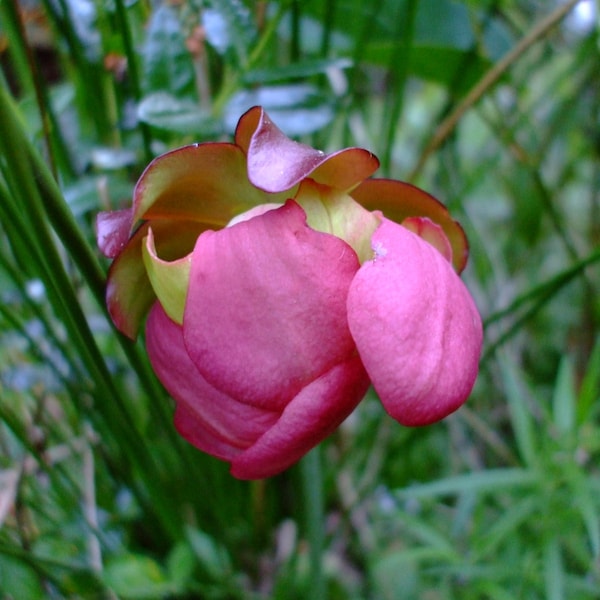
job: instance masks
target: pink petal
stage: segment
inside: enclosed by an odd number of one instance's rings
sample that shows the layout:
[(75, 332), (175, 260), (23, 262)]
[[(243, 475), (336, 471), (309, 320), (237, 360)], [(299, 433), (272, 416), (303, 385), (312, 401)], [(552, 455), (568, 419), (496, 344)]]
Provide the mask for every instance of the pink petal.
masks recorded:
[(266, 112), (260, 107), (255, 107), (241, 117), (236, 130), (236, 142), (247, 154), (248, 177), (255, 186), (267, 192), (281, 192), (292, 189), (302, 180), (309, 176), (316, 181), (344, 191), (353, 188), (360, 182), (371, 175), (379, 166), (379, 161), (373, 154), (366, 150), (358, 148), (348, 148), (334, 153), (328, 154), (291, 140), (272, 122)]
[(453, 254), (452, 247), (442, 228), (426, 217), (408, 217), (402, 221), (401, 225), (414, 233), (434, 247), (451, 263)]
[(96, 229), (97, 243), (100, 250), (107, 258), (115, 258), (125, 246), (129, 238), (132, 222), (132, 208), (106, 212), (100, 212), (96, 218)]
[(403, 227), (385, 219), (372, 238), (377, 258), (364, 264), (354, 279), (348, 296), (348, 315), (350, 328), (365, 366), (375, 388), (389, 414), (404, 425), (425, 425), (441, 419), (458, 408), (467, 399), (476, 379), (482, 342), (482, 328), (479, 314), (468, 291), (445, 258), (430, 245)]
[(314, 231), (307, 226), (305, 213), (294, 201), (288, 201), (284, 206), (217, 232), (206, 232), (200, 236), (194, 250), (188, 295), (183, 324), (186, 347), (197, 368), (209, 382), (224, 393), (250, 404), (280, 410), (307, 385), (350, 356), (355, 350), (346, 319), (346, 296), (351, 281), (358, 268), (357, 256), (346, 243), (333, 236)]
[(169, 393), (177, 402), (177, 409), (175, 415), (175, 424), (181, 435), (198, 448), (221, 459), (230, 460), (244, 449), (251, 445), (271, 427), (279, 417), (278, 413), (242, 404), (212, 387), (199, 373), (189, 357), (184, 345), (182, 329), (167, 317), (160, 304), (155, 303), (149, 315), (146, 327), (146, 342), (148, 353), (153, 369)]
[(467, 239), (463, 230), (459, 223), (453, 220), (445, 206), (432, 196), (419, 188), (404, 182), (386, 179), (369, 179), (360, 184), (351, 194), (354, 199), (370, 211), (379, 210), (390, 220), (400, 223), (408, 217), (428, 217), (435, 223), (441, 226), (452, 247), (453, 264), (456, 271), (460, 273), (466, 265), (469, 251)]
[(231, 474), (240, 479), (258, 479), (276, 475), (293, 464), (311, 449), (333, 432), (352, 411), (364, 396), (369, 386), (369, 379), (358, 357), (353, 357), (333, 368), (301, 391), (284, 410), (279, 420), (252, 446), (232, 459)]

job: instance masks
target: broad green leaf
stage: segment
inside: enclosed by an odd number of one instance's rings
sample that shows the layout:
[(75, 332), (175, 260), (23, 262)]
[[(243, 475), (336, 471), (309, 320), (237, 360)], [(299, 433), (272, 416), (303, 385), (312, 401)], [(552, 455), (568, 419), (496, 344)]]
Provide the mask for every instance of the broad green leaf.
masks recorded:
[(167, 596), (175, 591), (173, 584), (169, 582), (161, 566), (155, 561), (149, 557), (137, 554), (127, 554), (123, 555), (116, 555), (106, 566), (103, 573), (103, 579), (106, 585), (110, 588), (121, 598), (128, 600), (138, 600), (154, 598), (161, 598)]
[(162, 91), (166, 91), (178, 97), (185, 96), (193, 96), (195, 92), (194, 79), (194, 71), (191, 55), (185, 45), (185, 41), (177, 11), (173, 6), (166, 3), (160, 3), (151, 15), (147, 31), (145, 43), (142, 50), (143, 72), (142, 88), (147, 93)]
[(0, 553), (0, 581), (2, 582), (1, 591), (3, 597), (10, 598), (21, 598), (29, 600), (42, 600), (47, 598), (38, 574), (35, 569), (24, 562)]
[(307, 135), (325, 127), (333, 120), (335, 114), (330, 98), (318, 90), (316, 86), (304, 83), (297, 84), (265, 86), (254, 89), (239, 92), (230, 101), (226, 107), (224, 116), (227, 130), (234, 131), (236, 125), (240, 115), (252, 107), (257, 105), (263, 107), (273, 121), (289, 136)]
[(221, 129), (219, 121), (213, 118), (210, 113), (203, 109), (194, 101), (190, 99), (180, 99), (169, 92), (161, 91), (146, 95), (138, 105), (138, 118), (143, 122), (163, 130), (181, 134), (193, 134), (208, 137), (217, 135)]
[(212, 46), (221, 54), (232, 52), (236, 58), (237, 63), (243, 67), (245, 66), (253, 43), (256, 36), (256, 28), (254, 19), (245, 4), (239, 0), (210, 0), (208, 8), (202, 11), (202, 23), (205, 30), (208, 43)]
[(230, 558), (226, 549), (215, 539), (199, 529), (188, 528), (186, 537), (198, 561), (207, 575), (215, 581), (222, 581), (228, 579), (232, 573), (232, 567)]

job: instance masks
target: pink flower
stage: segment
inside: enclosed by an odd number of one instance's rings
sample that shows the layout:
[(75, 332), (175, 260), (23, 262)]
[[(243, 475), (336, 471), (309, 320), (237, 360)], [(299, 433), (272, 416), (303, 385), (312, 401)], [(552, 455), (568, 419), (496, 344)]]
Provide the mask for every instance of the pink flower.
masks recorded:
[(286, 469), (338, 427), (363, 398), (371, 382), (390, 415), (404, 425), (424, 425), (440, 420), (463, 405), (475, 382), (482, 341), (481, 320), (471, 297), (458, 275), (468, 259), (465, 234), (440, 203), (420, 189), (398, 181), (369, 178), (380, 164), (373, 154), (357, 147), (326, 154), (288, 139), (258, 106), (241, 117), (233, 143), (209, 143), (187, 146), (158, 157), (148, 167), (136, 185), (132, 208), (98, 215), (98, 243), (103, 253), (114, 259), (108, 275), (107, 304), (116, 327), (133, 339), (146, 318), (146, 346), (155, 372), (177, 404), (174, 422), (179, 432), (199, 449), (230, 462), (232, 475), (245, 479), (268, 477)]

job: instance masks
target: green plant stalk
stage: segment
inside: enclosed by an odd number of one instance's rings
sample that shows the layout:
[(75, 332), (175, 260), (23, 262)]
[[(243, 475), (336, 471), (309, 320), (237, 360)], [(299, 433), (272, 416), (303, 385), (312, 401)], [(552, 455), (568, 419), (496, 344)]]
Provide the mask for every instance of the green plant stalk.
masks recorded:
[[(392, 74), (393, 80), (386, 96), (386, 106), (384, 111), (382, 137), (385, 141), (381, 163), (383, 173), (389, 175), (392, 164), (392, 156), (397, 132), (403, 109), (406, 83), (408, 79), (411, 53), (414, 38), (417, 0), (408, 0), (405, 7), (400, 8), (401, 13), (398, 18), (395, 36), (397, 42), (391, 56), (387, 71)], [(400, 69), (394, 67), (401, 64)]]
[(307, 533), (310, 552), (310, 593), (311, 600), (326, 600), (327, 596), (326, 589), (326, 583), (323, 570), (324, 533), (325, 526), (324, 517), (323, 483), (320, 453), (320, 447), (316, 446), (300, 461)]
[[(351, 59), (353, 67), (349, 76), (348, 87), (352, 95), (347, 110), (348, 114), (364, 105), (362, 99), (357, 92), (360, 88), (359, 82), (361, 75), (358, 65), (360, 64), (364, 50), (370, 41), (370, 36), (375, 29), (375, 23), (383, 4), (383, 0), (374, 0), (368, 4), (369, 12), (368, 18), (364, 19), (360, 34), (355, 42)], [(354, 138), (349, 126), (349, 119), (345, 118), (344, 136), (342, 142), (345, 147), (354, 144)]]
[(10, 42), (7, 49), (13, 68), (13, 73), (17, 80), (23, 95), (34, 95), (34, 86), (32, 74), (29, 69), (28, 50), (24, 39), (21, 33), (21, 28), (19, 18), (15, 11), (15, 2), (3, 1), (0, 4), (0, 15), (3, 29), (6, 37)]
[[(19, 232), (23, 237), (30, 256), (31, 265), (36, 265), (40, 276), (45, 285), (49, 300), (64, 324), (69, 338), (77, 349), (95, 387), (97, 396), (108, 401), (95, 404), (96, 408), (103, 417), (102, 429), (108, 427), (118, 445), (113, 447), (113, 451), (122, 452), (125, 448), (128, 456), (147, 474), (160, 472), (159, 465), (155, 464), (155, 459), (145, 448), (128, 407), (112, 379), (107, 366), (95, 341), (47, 224), (44, 204), (32, 174), (38, 173), (29, 159), (27, 141), (20, 128), (6, 90), (0, 91), (0, 127), (5, 134), (0, 140), (0, 148), (8, 161), (4, 170), (18, 186), (12, 190), (19, 196), (19, 202), (10, 202), (8, 207), (16, 215), (24, 219), (27, 226)], [(178, 528), (170, 508), (172, 500), (158, 484), (158, 478), (149, 475), (145, 480), (148, 490), (138, 487), (137, 494), (141, 504), (153, 503), (148, 508), (158, 516), (164, 533), (177, 540)], [(132, 464), (126, 459), (122, 465), (129, 473), (134, 488), (140, 484), (133, 475)], [(5, 226), (10, 226), (14, 220), (10, 219)]]
[[(78, 316), (69, 330), (80, 337), (80, 323), (87, 342), (80, 340), (73, 347), (85, 344), (82, 353), (91, 363), (90, 370), (98, 384), (99, 394), (111, 401), (103, 403), (101, 412), (105, 415), (105, 421), (115, 430), (112, 436), (125, 439), (119, 444), (134, 456), (152, 492), (140, 500), (142, 504), (149, 502), (157, 505), (149, 508), (150, 513), (160, 511), (169, 525), (176, 515), (170, 507), (178, 501), (175, 497), (181, 493), (188, 501), (201, 495), (200, 488), (209, 480), (216, 486), (221, 472), (197, 457), (195, 449), (181, 439), (171, 425), (172, 417), (169, 403), (165, 399), (165, 394), (140, 347), (121, 335), (116, 333), (116, 338), (149, 397), (150, 415), (155, 422), (167, 424), (163, 430), (169, 441), (169, 453), (162, 452), (161, 465), (155, 464), (155, 457), (149, 453), (137, 431), (132, 435), (133, 424), (129, 404), (123, 403), (120, 392), (115, 389), (77, 300), (72, 294), (71, 281), (64, 274), (65, 294), (71, 297), (72, 304), (56, 310), (70, 311), (70, 305)], [(16, 243), (33, 258), (26, 258), (26, 264), (35, 265), (46, 252), (45, 245), (38, 240), (36, 226), (27, 223), (28, 214), (22, 208), (33, 203), (39, 205), (30, 218), (44, 228), (48, 220), (82, 275), (98, 304), (106, 315), (104, 275), (93, 252), (76, 222), (46, 164), (18, 126), (19, 116), (8, 95), (0, 89), (0, 127), (7, 121), (6, 131), (11, 130), (11, 134), (0, 141), (0, 151), (3, 141), (10, 140), (19, 150), (19, 157), (11, 155), (11, 161), (18, 160), (23, 166), (22, 170), (9, 168), (7, 173), (16, 186), (23, 180), (30, 193), (18, 208), (14, 206), (13, 215), (6, 223), (18, 223), (12, 229), (18, 239), (28, 231), (36, 231), (31, 239)], [(189, 486), (167, 491), (161, 487), (156, 473), (180, 473), (190, 478)], [(44, 279), (55, 283), (55, 273), (48, 267)], [(214, 522), (216, 514), (210, 511), (206, 516), (208, 522)], [(62, 261), (57, 257), (56, 268), (65, 273)], [(117, 405), (116, 410), (125, 414), (108, 416), (116, 411), (110, 405)], [(58, 302), (63, 293), (54, 293), (54, 302)], [(92, 368), (97, 360), (101, 366), (100, 372)], [(53, 248), (54, 241), (48, 233), (46, 238)], [(93, 349), (92, 357), (88, 355), (88, 343)], [(220, 523), (224, 524), (231, 519), (226, 516)], [(221, 488), (215, 487), (215, 494), (222, 492)], [(128, 467), (128, 462), (124, 461), (123, 466)]]
[(65, 0), (59, 0), (55, 3), (50, 0), (41, 0), (56, 35), (65, 42), (68, 49), (68, 64), (71, 68), (70, 80), (73, 82), (79, 98), (83, 99), (78, 107), (81, 115), (85, 115), (85, 123), (93, 126), (96, 138), (102, 143), (111, 143), (114, 139), (116, 118), (106, 106), (106, 94), (105, 83), (107, 75), (102, 65), (91, 62), (86, 56), (85, 50), (74, 28), (69, 12), (69, 8)]
[[(19, 137), (20, 147), (25, 149), (36, 176), (36, 181), (44, 201), (44, 210), (53, 228), (65, 247), (69, 255), (76, 264), (99, 306), (108, 317), (105, 302), (105, 277), (96, 257), (86, 240), (64, 200), (63, 196), (56, 182), (42, 158), (25, 136), (15, 132)], [(122, 336), (118, 336), (119, 342), (139, 377), (148, 394), (153, 398), (162, 397), (162, 390), (147, 364), (141, 357), (139, 351), (134, 344)], [(10, 114), (10, 119), (17, 120), (18, 116), (5, 96), (2, 100)], [(160, 417), (166, 417), (164, 413)]]
[[(105, 300), (105, 277), (94, 252), (90, 247), (67, 205), (61, 192), (42, 158), (25, 138), (20, 141), (27, 148), (28, 156), (37, 175), (37, 184), (44, 202), (44, 210), (53, 228), (82, 275), (98, 305), (110, 322)], [(171, 421), (170, 408), (164, 398), (165, 394), (140, 347), (124, 336), (117, 333), (116, 338), (127, 359), (137, 376), (150, 401), (150, 410), (155, 421), (167, 423)], [(182, 450), (182, 444), (174, 429), (170, 427), (165, 430), (174, 448)], [(183, 456), (174, 451), (172, 458), (173, 463), (183, 460), (189, 460), (190, 453), (183, 449)], [(188, 473), (193, 471), (192, 465), (188, 465)]]
[[(134, 46), (126, 9), (123, 0), (115, 0), (116, 13), (124, 48), (125, 54), (127, 58), (128, 72), (135, 100), (139, 102), (142, 96), (142, 87), (140, 81), (137, 58)], [(143, 144), (146, 160), (150, 161), (153, 157), (151, 146), (152, 139), (150, 129), (146, 123), (139, 121), (138, 125), (142, 136)]]
[(323, 36), (321, 42), (321, 47), (320, 51), (323, 58), (327, 58), (330, 49), (332, 33), (334, 28), (336, 6), (337, 0), (325, 0), (324, 5), (322, 22), (323, 26)]

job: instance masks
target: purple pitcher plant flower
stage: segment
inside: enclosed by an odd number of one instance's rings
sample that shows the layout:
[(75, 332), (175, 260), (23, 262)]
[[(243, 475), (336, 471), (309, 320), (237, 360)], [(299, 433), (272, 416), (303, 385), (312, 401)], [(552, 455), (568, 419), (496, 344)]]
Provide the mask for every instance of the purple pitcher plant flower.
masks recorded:
[(135, 187), (132, 208), (99, 214), (97, 222), (98, 245), (112, 261), (107, 282), (107, 306), (117, 329), (134, 340), (145, 321), (145, 343), (154, 371), (176, 403), (175, 427), (194, 446), (231, 464), (231, 473), (242, 480), (270, 477), (286, 469), (336, 429), (364, 397), (371, 383), (389, 414), (403, 425), (418, 426), (437, 422), (460, 407), (471, 392), (477, 375), (482, 342), (482, 326), (478, 310), (459, 276), (467, 261), (468, 249), (464, 233), (442, 204), (420, 189), (400, 181), (370, 178), (380, 163), (370, 151), (354, 147), (327, 154), (286, 138), (259, 106), (240, 117), (233, 142), (197, 143), (160, 155), (146, 169)]

